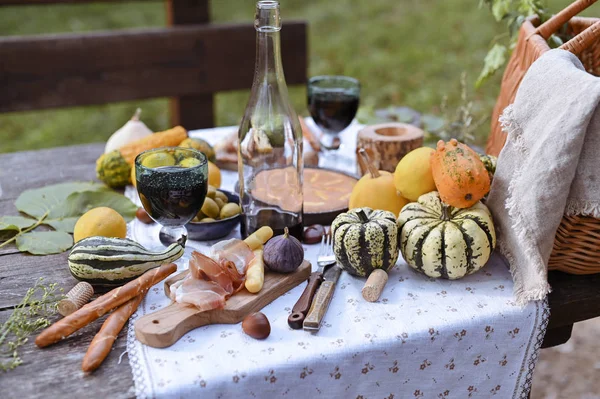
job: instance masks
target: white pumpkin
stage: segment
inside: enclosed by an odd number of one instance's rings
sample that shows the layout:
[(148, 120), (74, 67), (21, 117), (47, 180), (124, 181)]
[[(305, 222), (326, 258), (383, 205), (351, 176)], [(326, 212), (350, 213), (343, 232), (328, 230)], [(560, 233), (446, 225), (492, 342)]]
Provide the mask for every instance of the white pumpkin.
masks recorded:
[(407, 204), (401, 211), (397, 222), (400, 234), (400, 244), (401, 252), (406, 262), (412, 267), (418, 271), (435, 278), (457, 279), (475, 272), (482, 268), (488, 260), (496, 244), (496, 237), (492, 217), (487, 207), (480, 202), (469, 208), (460, 209), (447, 206), (441, 202), (438, 192), (434, 191), (420, 196), (417, 202)]
[(105, 148), (105, 153), (108, 153), (114, 150), (116, 150), (132, 142), (153, 134), (153, 132), (139, 119), (141, 111), (139, 107), (129, 121), (114, 133), (111, 136), (107, 141)]

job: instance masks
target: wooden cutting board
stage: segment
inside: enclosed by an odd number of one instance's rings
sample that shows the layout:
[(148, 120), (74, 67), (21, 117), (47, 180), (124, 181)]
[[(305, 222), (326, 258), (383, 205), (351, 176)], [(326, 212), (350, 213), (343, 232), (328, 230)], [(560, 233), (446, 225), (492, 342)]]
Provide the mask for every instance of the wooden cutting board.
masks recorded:
[[(211, 324), (236, 324), (240, 322), (248, 315), (260, 310), (277, 298), (308, 279), (311, 272), (311, 264), (305, 260), (301, 266), (293, 273), (285, 274), (270, 272), (266, 272), (263, 288), (256, 294), (249, 293), (245, 288), (228, 299), (225, 308), (208, 311), (200, 311), (195, 307), (177, 303), (173, 303), (165, 308), (142, 317), (135, 322), (135, 331), (137, 339), (148, 346), (159, 348), (171, 346), (184, 335), (195, 328)], [(165, 282), (165, 290), (168, 296), (169, 285), (184, 277), (187, 271), (170, 278)]]

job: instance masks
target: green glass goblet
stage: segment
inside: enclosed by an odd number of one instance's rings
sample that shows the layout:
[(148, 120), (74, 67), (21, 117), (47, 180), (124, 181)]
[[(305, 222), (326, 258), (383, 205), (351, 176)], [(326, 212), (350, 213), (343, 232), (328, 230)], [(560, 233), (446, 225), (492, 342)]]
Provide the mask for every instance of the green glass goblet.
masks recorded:
[(142, 205), (152, 219), (163, 226), (160, 231), (159, 238), (164, 245), (168, 245), (187, 235), (185, 225), (193, 219), (201, 208), (206, 197), (208, 186), (208, 164), (206, 156), (201, 152), (191, 148), (171, 147), (163, 147), (142, 152), (135, 158), (136, 186)]

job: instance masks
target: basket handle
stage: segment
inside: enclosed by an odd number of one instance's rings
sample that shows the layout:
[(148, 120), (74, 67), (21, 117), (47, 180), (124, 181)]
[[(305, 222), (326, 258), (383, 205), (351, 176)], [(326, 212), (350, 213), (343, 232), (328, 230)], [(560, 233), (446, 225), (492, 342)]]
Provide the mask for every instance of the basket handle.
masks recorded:
[(560, 46), (561, 49), (569, 51), (574, 54), (579, 54), (589, 46), (600, 37), (600, 21), (598, 21), (593, 24), (567, 42)]
[(576, 0), (567, 7), (557, 14), (553, 16), (535, 30), (533, 34), (539, 34), (545, 41), (563, 25), (568, 22), (571, 18), (595, 3), (598, 0)]

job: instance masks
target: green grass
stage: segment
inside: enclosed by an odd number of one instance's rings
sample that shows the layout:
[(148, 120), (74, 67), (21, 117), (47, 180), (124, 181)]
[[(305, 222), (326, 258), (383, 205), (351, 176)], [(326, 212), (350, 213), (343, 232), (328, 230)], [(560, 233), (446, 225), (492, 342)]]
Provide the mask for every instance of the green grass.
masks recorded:
[[(488, 9), (478, 9), (478, 0), (334, 0), (280, 0), (285, 30), (285, 19), (306, 19), (309, 24), (309, 74), (344, 74), (357, 77), (362, 83), (361, 105), (385, 108), (391, 105), (406, 105), (425, 113), (436, 112), (443, 96), (448, 95), (450, 106), (456, 106), (460, 96), (459, 78), (462, 71), (466, 71), (469, 82), (474, 82), (479, 73), (483, 59), (493, 38), (505, 30), (504, 25), (495, 23)], [(169, 124), (167, 99), (156, 99), (98, 106), (0, 115), (0, 153), (72, 144), (104, 141), (129, 118), (137, 106), (143, 107), (142, 119), (153, 130), (166, 129)], [(106, 4), (0, 7), (0, 36), (71, 32), (165, 25), (165, 6), (161, 1)], [(212, 0), (211, 17), (214, 22), (252, 22), (255, 0)], [(249, 91), (219, 93), (216, 97), (217, 125), (229, 125), (239, 123)], [(496, 76), (479, 90), (470, 88), (478, 115), (489, 115), (498, 92), (500, 76)], [(304, 87), (293, 87), (290, 91), (297, 112), (307, 115)], [(570, 0), (549, 0), (550, 10), (559, 10)], [(479, 140), (485, 140), (488, 123), (479, 131)], [(294, 49), (283, 48), (284, 53)]]

